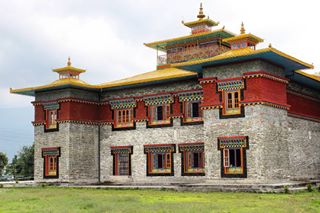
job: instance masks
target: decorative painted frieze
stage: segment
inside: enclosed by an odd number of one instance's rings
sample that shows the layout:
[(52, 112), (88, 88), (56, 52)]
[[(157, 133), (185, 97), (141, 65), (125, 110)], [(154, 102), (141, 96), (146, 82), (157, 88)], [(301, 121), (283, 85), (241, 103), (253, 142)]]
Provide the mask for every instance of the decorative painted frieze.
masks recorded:
[(128, 99), (114, 100), (109, 101), (110, 105), (111, 105), (111, 109), (121, 109), (132, 108), (136, 107), (136, 101), (132, 98)]
[(203, 92), (201, 91), (191, 91), (187, 92), (181, 93), (178, 94), (179, 98), (180, 103), (181, 102), (188, 101), (195, 101), (202, 100), (203, 96)]
[(242, 79), (240, 80), (235, 80), (225, 81), (217, 82), (217, 85), (218, 91), (230, 91), (239, 90), (244, 88), (244, 83)]
[(218, 145), (219, 149), (230, 148), (248, 148), (247, 139), (247, 137), (243, 136), (231, 136), (227, 137), (219, 137), (218, 140)]
[(174, 99), (172, 95), (170, 94), (166, 94), (168, 95), (152, 96), (144, 97), (143, 99), (145, 103), (146, 106), (155, 105), (159, 105), (170, 104), (174, 102)]

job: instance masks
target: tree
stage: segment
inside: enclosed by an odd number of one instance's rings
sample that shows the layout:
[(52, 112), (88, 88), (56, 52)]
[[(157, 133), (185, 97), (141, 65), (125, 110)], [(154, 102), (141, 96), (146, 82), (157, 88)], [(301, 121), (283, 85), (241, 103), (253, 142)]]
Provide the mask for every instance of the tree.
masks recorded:
[(8, 167), (8, 173), (14, 176), (15, 180), (17, 177), (28, 178), (33, 178), (34, 176), (34, 145), (30, 145), (32, 146), (24, 146), (18, 154), (19, 155), (15, 155)]
[(0, 153), (0, 176), (2, 176), (4, 168), (6, 168), (6, 167), (8, 163), (8, 159), (5, 153), (1, 152)]

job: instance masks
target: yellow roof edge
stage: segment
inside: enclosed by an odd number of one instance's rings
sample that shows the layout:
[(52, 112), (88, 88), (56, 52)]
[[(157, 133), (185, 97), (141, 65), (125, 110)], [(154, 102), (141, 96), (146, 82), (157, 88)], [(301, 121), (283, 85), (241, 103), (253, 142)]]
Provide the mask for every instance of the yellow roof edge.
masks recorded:
[(157, 81), (169, 79), (171, 79), (183, 77), (187, 77), (197, 75), (197, 73), (189, 71), (184, 71), (187, 72), (191, 72), (189, 73), (181, 74), (177, 74), (169, 76), (164, 76), (156, 77), (148, 79), (139, 79), (129, 82), (116, 82), (114, 83), (110, 82), (98, 85), (102, 88), (108, 88), (121, 86), (125, 86), (137, 84), (152, 82)]
[[(59, 85), (59, 81), (57, 84), (56, 82), (58, 81), (55, 81), (51, 83), (46, 85), (41, 86), (27, 87), (28, 88), (14, 89), (10, 88), (10, 93), (15, 93), (31, 91), (39, 90), (44, 89), (53, 88), (66, 85), (70, 85), (77, 86), (90, 89), (99, 89), (100, 87), (93, 85), (85, 83), (81, 83), (74, 81), (61, 82)], [(63, 80), (65, 80), (64, 78)]]
[(261, 38), (250, 33), (246, 34), (242, 34), (232, 37), (223, 39), (223, 42), (229, 42), (242, 39), (247, 38), (252, 38), (258, 41), (258, 42), (262, 42), (265, 40)]
[[(172, 75), (166, 76), (160, 76), (152, 77), (148, 79), (138, 79), (131, 81), (129, 79), (134, 77), (134, 76), (124, 79), (117, 80), (113, 82), (109, 82), (95, 85), (88, 84), (84, 82), (77, 82), (80, 80), (74, 80), (76, 81), (71, 80), (65, 81), (67, 79), (62, 79), (62, 81), (58, 80), (46, 85), (41, 86), (29, 87), (25, 88), (17, 89), (10, 88), (10, 93), (18, 93), (38, 90), (45, 89), (53, 88), (66, 85), (70, 85), (77, 86), (89, 89), (99, 89), (115, 87), (120, 86), (124, 86), (137, 84), (150, 82), (168, 79), (172, 79), (182, 77), (186, 77), (190, 76), (197, 75), (197, 73), (190, 71), (185, 70), (176, 68), (172, 68), (184, 73), (177, 73)], [(159, 71), (157, 70), (155, 71), (151, 71), (149, 72), (154, 72)], [(144, 73), (140, 74), (138, 75), (144, 75)], [(124, 82), (126, 81), (126, 80), (130, 82)], [(121, 82), (116, 82), (118, 81), (123, 81)]]
[[(298, 59), (280, 51), (272, 47), (267, 47), (269, 48), (258, 49), (260, 50), (254, 50), (250, 53), (242, 54), (245, 55), (252, 55), (265, 52), (271, 51), (284, 57), (301, 64), (309, 68), (313, 69), (314, 67), (313, 65), (309, 64)], [(239, 57), (243, 55), (239, 55), (233, 56), (235, 55), (230, 55), (223, 57), (225, 53), (227, 53), (235, 50), (229, 50), (229, 51), (222, 54), (209, 58), (205, 59), (201, 59), (197, 61), (192, 61), (184, 62), (173, 64), (170, 66), (178, 68), (177, 67), (190, 65), (202, 63), (211, 61), (220, 60), (228, 58)], [(242, 49), (237, 49), (236, 51), (238, 51)]]
[(183, 24), (188, 27), (191, 27), (195, 25), (204, 23), (208, 22), (207, 23), (211, 25), (209, 26), (216, 26), (220, 23), (215, 21), (214, 21), (211, 19), (207, 17), (208, 18), (199, 19), (195, 21), (186, 22), (182, 21)]
[(287, 54), (276, 49), (272, 47), (269, 47), (264, 49), (269, 49), (278, 54), (284, 57), (294, 61), (303, 65), (311, 69), (314, 69), (314, 65), (304, 62), (301, 60)]
[(229, 31), (224, 29), (225, 28), (219, 28), (221, 29), (217, 29), (209, 32), (197, 33), (199, 34), (193, 34), (185, 36), (176, 37), (176, 38), (169, 39), (158, 41), (153, 42), (149, 43), (144, 43), (145, 46), (152, 48), (154, 48), (155, 45), (157, 45), (173, 41), (184, 39), (196, 37), (200, 36), (214, 33), (219, 32), (224, 32), (228, 33), (232, 35), (236, 35), (235, 34)]
[(307, 73), (302, 71), (303, 70), (296, 70), (294, 71), (302, 75), (315, 80), (320, 82), (320, 76), (319, 76), (312, 74)]
[(53, 69), (53, 72), (57, 72), (57, 73), (65, 71), (74, 71), (82, 73), (87, 71), (84, 69), (76, 68), (71, 66), (67, 66), (65, 67)]

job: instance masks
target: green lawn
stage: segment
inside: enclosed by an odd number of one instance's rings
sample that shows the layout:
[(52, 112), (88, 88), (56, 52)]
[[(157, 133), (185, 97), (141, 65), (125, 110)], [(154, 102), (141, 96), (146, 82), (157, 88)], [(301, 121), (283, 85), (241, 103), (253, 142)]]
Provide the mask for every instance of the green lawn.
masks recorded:
[(13, 212), (33, 212), (46, 212), (44, 213), (56, 212), (60, 213), (65, 212), (162, 212), (195, 212), (199, 213), (206, 212), (273, 212), (288, 212), (292, 213), (297, 212), (320, 212), (320, 192), (308, 192), (293, 194), (266, 194), (244, 193), (232, 193), (212, 192), (208, 193), (192, 192), (159, 191), (157, 190), (122, 190), (100, 189), (85, 189), (67, 188), (49, 187), (39, 188), (0, 188), (0, 212), (8, 213)]

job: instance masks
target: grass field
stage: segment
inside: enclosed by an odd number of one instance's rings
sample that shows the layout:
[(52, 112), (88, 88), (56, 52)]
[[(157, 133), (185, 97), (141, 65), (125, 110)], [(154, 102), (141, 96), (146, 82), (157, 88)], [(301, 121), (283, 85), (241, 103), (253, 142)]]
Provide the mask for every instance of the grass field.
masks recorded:
[(67, 212), (164, 212), (195, 212), (199, 213), (206, 212), (270, 212), (274, 213), (279, 212), (320, 212), (320, 192), (308, 192), (293, 194), (266, 194), (244, 193), (232, 193), (212, 192), (208, 193), (192, 192), (159, 191), (157, 190), (122, 190), (100, 189), (84, 189), (68, 188), (48, 187), (42, 188), (0, 188), (0, 211), (5, 213), (16, 212), (20, 213), (25, 212), (46, 212), (44, 213), (56, 212), (60, 213)]

